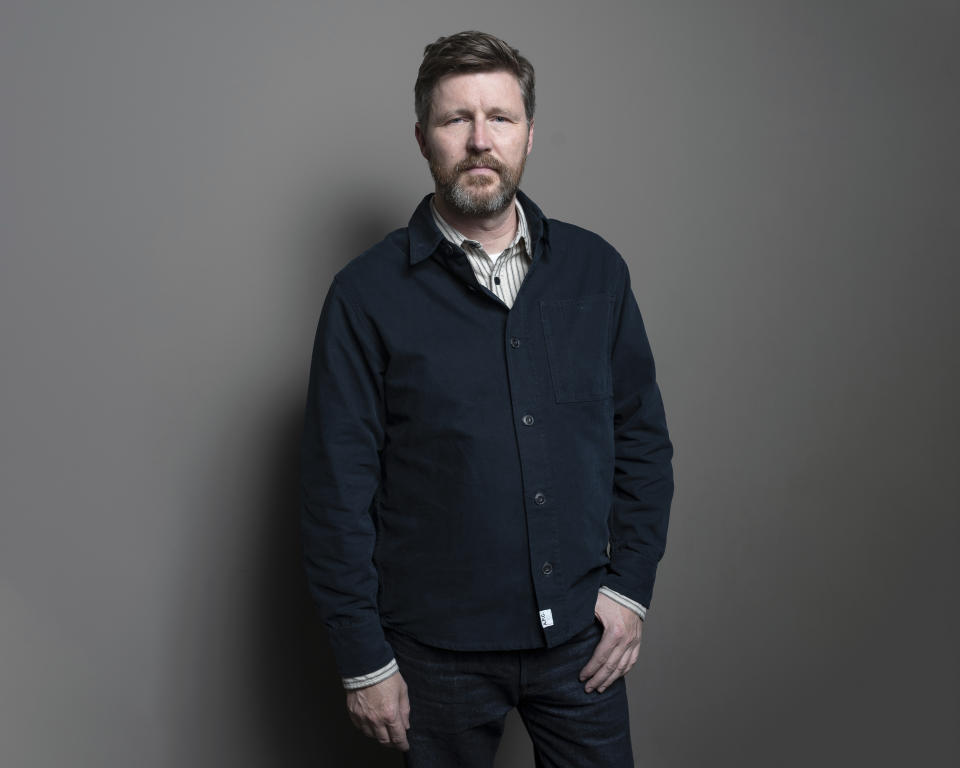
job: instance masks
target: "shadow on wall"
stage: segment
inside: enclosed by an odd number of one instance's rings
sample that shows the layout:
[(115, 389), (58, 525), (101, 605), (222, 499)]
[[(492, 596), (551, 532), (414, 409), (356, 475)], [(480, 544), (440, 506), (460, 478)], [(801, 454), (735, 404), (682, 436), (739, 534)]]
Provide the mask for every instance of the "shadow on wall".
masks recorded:
[[(403, 763), (399, 752), (382, 747), (356, 730), (346, 711), (345, 696), (323, 626), (308, 589), (303, 563), (299, 516), (300, 504), (299, 453), (306, 382), (273, 425), (277, 432), (267, 459), (271, 464), (260, 499), (264, 529), (259, 545), (261, 559), (253, 631), (257, 637), (252, 697), (261, 704), (259, 725), (264, 753), (272, 757), (271, 765), (298, 766), (367, 766), (371, 768), (395, 768)], [(322, 260), (325, 293), (333, 273), (407, 219), (408, 213), (390, 217), (398, 208), (375, 193), (360, 191), (342, 197), (325, 221), (335, 223), (333, 230), (307, 229), (313, 241), (308, 250), (311, 262)], [(316, 305), (313, 319), (318, 318), (322, 306)], [(309, 359), (310, 348), (302, 352)]]
[[(220, 392), (222, 412), (210, 411), (210, 422), (200, 431), (209, 448), (208, 461), (196, 461), (184, 481), (184, 540), (179, 561), (169, 565), (174, 613), (159, 688), (165, 754), (158, 765), (198, 764), (244, 766), (397, 768), (403, 762), (399, 753), (381, 746), (355, 730), (346, 711), (344, 694), (327, 638), (307, 586), (301, 545), (299, 454), (306, 390), (305, 364), (312, 353), (309, 345), (297, 352), (296, 370), (275, 371), (271, 398), (252, 402), (243, 390)], [(318, 321), (322, 298), (335, 271), (410, 216), (361, 191), (344, 197), (335, 210), (317, 205), (301, 224), (301, 249), (294, 243), (290, 250), (303, 260), (300, 283), (288, 286), (288, 298), (296, 302), (305, 282), (312, 324)], [(250, 366), (271, 358), (251, 349)]]
[[(355, 729), (346, 712), (345, 697), (323, 627), (310, 597), (302, 564), (299, 524), (299, 446), (302, 423), (302, 404), (298, 403), (283, 418), (274, 455), (273, 483), (265, 490), (263, 507), (269, 523), (261, 542), (260, 590), (252, 628), (257, 639), (252, 676), (252, 698), (260, 704), (261, 752), (275, 756), (272, 765), (297, 766), (338, 766), (361, 765), (376, 768), (397, 767), (401, 762), (399, 754), (381, 747)], [(293, 512), (279, 515), (278, 510)]]

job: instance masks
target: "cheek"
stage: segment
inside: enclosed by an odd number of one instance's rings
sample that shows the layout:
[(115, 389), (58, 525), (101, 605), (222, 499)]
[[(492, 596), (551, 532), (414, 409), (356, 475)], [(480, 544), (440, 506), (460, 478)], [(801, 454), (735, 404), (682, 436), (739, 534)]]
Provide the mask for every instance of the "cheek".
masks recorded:
[(519, 161), (526, 157), (526, 142), (520, 142), (518, 143), (512, 143), (510, 147), (510, 157), (515, 161)]
[(502, 146), (507, 147), (512, 151), (516, 153), (525, 153), (528, 140), (526, 133), (518, 134), (514, 132), (509, 135), (505, 135), (498, 137)]
[(435, 142), (428, 146), (428, 156), (432, 161), (444, 164), (448, 164), (454, 156), (451, 148), (443, 143)]

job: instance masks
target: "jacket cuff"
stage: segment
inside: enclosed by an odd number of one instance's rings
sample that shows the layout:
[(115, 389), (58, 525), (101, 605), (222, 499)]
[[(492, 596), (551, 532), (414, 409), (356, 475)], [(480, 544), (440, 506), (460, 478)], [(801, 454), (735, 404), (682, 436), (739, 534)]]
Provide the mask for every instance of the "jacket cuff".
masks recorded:
[(393, 650), (387, 642), (378, 615), (366, 621), (333, 627), (328, 627), (328, 636), (340, 677), (346, 679), (368, 675), (371, 670), (380, 670), (394, 658)]
[(371, 686), (376, 684), (386, 679), (395, 673), (399, 671), (398, 664), (394, 658), (387, 665), (375, 671), (365, 675), (342, 679), (345, 690), (354, 690)]
[(656, 576), (657, 564), (649, 561), (630, 550), (625, 548), (617, 552), (611, 552), (611, 561), (607, 566), (607, 572), (603, 578), (603, 583), (607, 588), (627, 597), (644, 607), (648, 608), (651, 603), (653, 588)]
[(647, 608), (643, 605), (620, 593), (613, 590), (606, 586), (599, 587), (599, 593), (604, 595), (634, 612), (639, 616), (641, 620), (645, 620)]

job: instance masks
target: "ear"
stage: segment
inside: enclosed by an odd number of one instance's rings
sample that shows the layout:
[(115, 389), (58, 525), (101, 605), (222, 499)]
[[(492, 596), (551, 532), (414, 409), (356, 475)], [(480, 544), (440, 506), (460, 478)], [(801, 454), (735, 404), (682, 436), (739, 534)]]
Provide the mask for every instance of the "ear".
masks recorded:
[(528, 156), (532, 149), (534, 136), (534, 121), (535, 120), (531, 119), (529, 125), (527, 145), (526, 149), (526, 153)]
[(429, 157), (426, 142), (426, 136), (418, 121), (415, 125), (415, 136), (421, 153), (425, 158), (429, 159)]

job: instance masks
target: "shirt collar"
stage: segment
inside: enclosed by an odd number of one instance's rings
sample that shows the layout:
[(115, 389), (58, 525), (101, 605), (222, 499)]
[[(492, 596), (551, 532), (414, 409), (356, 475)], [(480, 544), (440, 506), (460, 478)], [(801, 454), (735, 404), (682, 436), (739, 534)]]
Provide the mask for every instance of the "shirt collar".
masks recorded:
[[(432, 193), (425, 196), (413, 214), (408, 225), (409, 251), (409, 261), (412, 266), (430, 257), (445, 240), (431, 213)], [(549, 230), (547, 219), (537, 205), (519, 189), (516, 197), (524, 213), (524, 219), (528, 235), (526, 239), (528, 250), (533, 260), (537, 259), (539, 249), (537, 245), (540, 239), (548, 239)]]
[[(466, 244), (475, 248), (483, 248), (479, 242), (468, 238), (446, 221), (435, 207), (434, 197), (430, 197), (430, 209), (434, 222), (441, 233), (448, 241), (461, 248)], [(503, 251), (511, 250), (523, 240), (525, 252), (530, 256), (530, 248), (527, 223), (523, 208), (518, 199), (515, 198), (515, 207), (517, 211), (517, 228), (513, 239)]]

